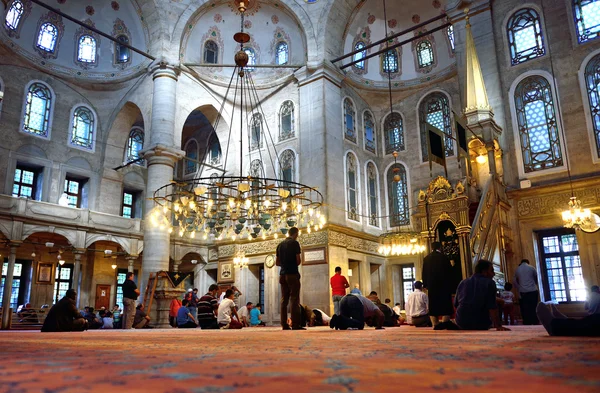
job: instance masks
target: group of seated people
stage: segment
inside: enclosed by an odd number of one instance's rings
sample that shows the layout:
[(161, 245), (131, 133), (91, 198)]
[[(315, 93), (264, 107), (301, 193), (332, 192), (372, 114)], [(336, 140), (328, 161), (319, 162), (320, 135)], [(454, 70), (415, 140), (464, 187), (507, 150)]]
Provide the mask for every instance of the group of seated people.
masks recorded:
[(218, 300), (217, 295), (219, 289), (216, 284), (212, 284), (209, 288), (206, 294), (200, 297), (194, 296), (196, 291), (192, 291), (190, 296), (185, 296), (183, 300), (175, 299), (171, 302), (170, 311), (170, 320), (171, 326), (181, 328), (222, 329), (240, 329), (244, 327), (257, 326), (264, 326), (265, 324), (262, 320), (260, 304), (248, 303), (238, 311), (235, 303), (236, 293), (236, 289), (232, 288), (228, 289), (222, 294), (221, 301)]

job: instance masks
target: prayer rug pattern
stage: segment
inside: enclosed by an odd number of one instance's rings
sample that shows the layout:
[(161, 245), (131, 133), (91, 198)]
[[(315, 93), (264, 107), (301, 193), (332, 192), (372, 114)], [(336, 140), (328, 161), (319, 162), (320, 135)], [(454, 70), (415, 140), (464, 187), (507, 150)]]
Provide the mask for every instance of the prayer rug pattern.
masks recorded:
[(79, 333), (0, 332), (0, 393), (44, 392), (49, 393), (112, 392), (224, 393), (267, 392), (297, 393), (433, 391), (487, 392), (543, 392), (600, 392), (600, 338), (569, 338), (549, 337), (541, 327), (516, 327), (510, 332), (441, 332), (404, 326), (380, 331), (334, 331), (327, 328), (313, 328), (306, 331), (284, 331), (274, 328), (258, 328), (235, 331), (168, 330), (94, 331)]

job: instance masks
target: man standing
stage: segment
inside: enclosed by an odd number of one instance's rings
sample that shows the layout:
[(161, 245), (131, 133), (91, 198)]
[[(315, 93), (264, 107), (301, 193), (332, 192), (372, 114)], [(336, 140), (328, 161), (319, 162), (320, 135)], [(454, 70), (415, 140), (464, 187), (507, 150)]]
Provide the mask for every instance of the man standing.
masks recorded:
[(330, 279), (330, 283), (332, 290), (332, 298), (334, 306), (334, 314), (339, 315), (339, 304), (342, 298), (342, 297), (346, 295), (346, 288), (350, 287), (346, 277), (341, 274), (341, 267), (337, 266), (335, 269), (335, 273)]
[(432, 325), (429, 317), (428, 296), (422, 292), (423, 284), (421, 281), (414, 281), (414, 290), (408, 297), (406, 304), (406, 309), (407, 323), (416, 327), (428, 327)]
[[(423, 265), (423, 273), (422, 275), (424, 287), (428, 290), (429, 306), (429, 312), (430, 318), (435, 330), (442, 330), (450, 327), (450, 317), (454, 311), (452, 304), (452, 293), (455, 288), (450, 288), (449, 279), (452, 275), (452, 268), (451, 263), (447, 257), (442, 253), (442, 246), (440, 242), (432, 242), (433, 252), (425, 257)], [(439, 322), (438, 316), (442, 316), (442, 323)]]
[(475, 273), (470, 277), (461, 281), (457, 289), (455, 300), (455, 306), (457, 307), (456, 322), (459, 327), (464, 330), (487, 330), (493, 326), (499, 331), (504, 331), (511, 330), (503, 327), (498, 308), (496, 295), (497, 291), (496, 283), (492, 280), (495, 274), (493, 264), (486, 260), (479, 260), (475, 268)]
[(525, 325), (533, 325), (538, 324), (538, 321), (536, 313), (536, 308), (538, 301), (537, 271), (529, 264), (529, 260), (523, 259), (515, 272), (514, 283), (520, 295), (520, 308), (524, 326)]
[[(289, 231), (289, 236), (278, 245), (276, 252), (276, 265), (281, 267), (279, 280), (281, 287), (282, 297), (281, 301), (280, 320), (283, 330), (306, 330), (301, 325), (301, 313), (299, 296), (301, 287), (298, 267), (301, 263), (301, 249), (297, 239), (299, 233), (298, 228), (292, 227)], [(290, 327), (287, 322), (287, 308), (291, 300), (291, 314), (292, 326)]]
[(123, 329), (133, 329), (133, 323), (136, 311), (136, 301), (140, 293), (139, 289), (134, 281), (134, 273), (129, 271), (126, 275), (126, 279), (123, 285), (123, 303), (124, 307), (123, 314)]

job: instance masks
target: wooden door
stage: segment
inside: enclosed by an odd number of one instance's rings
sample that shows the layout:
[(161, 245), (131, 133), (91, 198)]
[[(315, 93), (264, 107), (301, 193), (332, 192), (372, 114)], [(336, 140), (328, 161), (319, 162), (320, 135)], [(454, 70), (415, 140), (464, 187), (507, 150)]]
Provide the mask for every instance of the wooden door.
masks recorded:
[(110, 302), (111, 286), (109, 285), (97, 284), (96, 288), (95, 307), (96, 311), (102, 307), (108, 310), (110, 309)]

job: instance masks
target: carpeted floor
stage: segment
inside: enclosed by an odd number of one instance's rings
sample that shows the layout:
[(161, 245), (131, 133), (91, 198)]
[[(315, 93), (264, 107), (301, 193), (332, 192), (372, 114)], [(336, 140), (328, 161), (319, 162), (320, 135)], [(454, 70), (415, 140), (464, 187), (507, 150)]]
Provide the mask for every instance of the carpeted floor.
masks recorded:
[(492, 392), (537, 392), (544, 393), (567, 392), (600, 392), (600, 338), (550, 338), (541, 327), (516, 327), (510, 332), (441, 332), (404, 326), (380, 331), (334, 331), (327, 328), (313, 328), (306, 331), (284, 331), (274, 328), (257, 328), (238, 331), (165, 330), (121, 331), (91, 331), (80, 333), (50, 333), (7, 331), (0, 332), (0, 393), (42, 392), (46, 393), (95, 392), (168, 392), (172, 393), (269, 392), (293, 393), (300, 392), (416, 392), (429, 391)]

